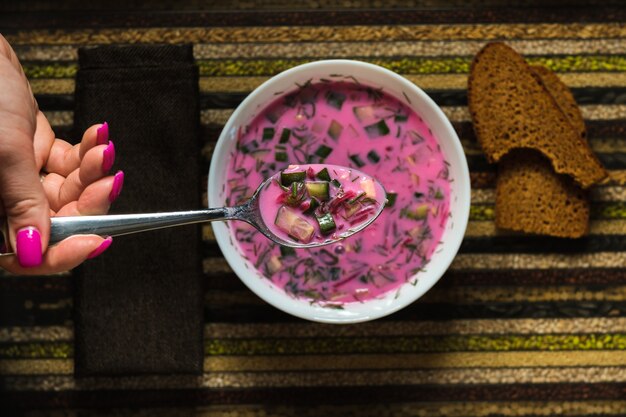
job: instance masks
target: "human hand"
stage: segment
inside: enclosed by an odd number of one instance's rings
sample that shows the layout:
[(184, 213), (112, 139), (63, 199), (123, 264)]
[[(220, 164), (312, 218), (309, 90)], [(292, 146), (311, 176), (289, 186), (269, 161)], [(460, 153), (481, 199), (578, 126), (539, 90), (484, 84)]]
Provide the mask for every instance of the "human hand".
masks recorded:
[(111, 244), (111, 239), (92, 235), (73, 236), (48, 249), (51, 216), (88, 215), (105, 214), (120, 192), (124, 181), (124, 174), (120, 171), (113, 176), (106, 176), (115, 159), (115, 147), (108, 137), (108, 124), (95, 125), (86, 130), (80, 144), (73, 146), (63, 140), (56, 138), (48, 121), (38, 108), (27, 80), (16, 55), (6, 40), (0, 34), (0, 134), (0, 217), (6, 217), (8, 226), (8, 236), (10, 247), (15, 249), (16, 256), (0, 256), (0, 267), (16, 274), (48, 274), (61, 272), (75, 267), (89, 257), (99, 254)]

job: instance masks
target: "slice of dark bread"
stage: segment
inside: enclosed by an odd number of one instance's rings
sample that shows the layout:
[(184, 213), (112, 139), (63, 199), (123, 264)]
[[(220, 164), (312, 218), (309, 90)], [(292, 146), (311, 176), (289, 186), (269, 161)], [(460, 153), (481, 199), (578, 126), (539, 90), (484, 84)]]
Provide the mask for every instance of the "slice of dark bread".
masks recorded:
[[(590, 205), (586, 192), (569, 177), (555, 173), (549, 161), (538, 152), (529, 149), (525, 150), (513, 150), (498, 163), (499, 174), (496, 187), (496, 227), (531, 233), (562, 237), (577, 238), (587, 233), (588, 229)], [(532, 70), (556, 101), (571, 124), (581, 137), (586, 137), (585, 123), (579, 108), (570, 90), (558, 77), (555, 73), (545, 67), (531, 66)]]
[(586, 234), (588, 230), (590, 206), (587, 193), (568, 176), (555, 173), (549, 160), (539, 152), (531, 149), (515, 149), (502, 158), (498, 164), (498, 175), (496, 189), (496, 227), (529, 233), (571, 238), (577, 238)]
[(532, 72), (539, 78), (543, 85), (553, 97), (561, 110), (565, 115), (570, 123), (582, 138), (586, 138), (586, 126), (579, 106), (570, 90), (553, 71), (545, 67), (534, 64), (531, 68)]
[(513, 149), (518, 148), (536, 149), (548, 158), (556, 172), (569, 175), (585, 189), (605, 178), (607, 173), (591, 150), (587, 143), (572, 125), (549, 92), (521, 55), (503, 43), (490, 43), (477, 54), (472, 63), (468, 86), (468, 103), (476, 135), (489, 161), (496, 162)]

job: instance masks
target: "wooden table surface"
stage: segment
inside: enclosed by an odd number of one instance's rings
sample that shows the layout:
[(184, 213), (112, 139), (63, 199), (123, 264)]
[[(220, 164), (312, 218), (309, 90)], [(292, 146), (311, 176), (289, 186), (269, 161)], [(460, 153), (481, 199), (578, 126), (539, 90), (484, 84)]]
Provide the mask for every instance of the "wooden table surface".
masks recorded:
[[(567, 8), (551, 7), (559, 2), (528, 1), (520, 8), (501, 7), (499, 2), (456, 2), (453, 8), (443, 2), (371, 1), (311, 1), (293, 6), (290, 0), (261, 3), (236, 1), (220, 6), (219, 2), (153, 2), (150, 7), (134, 1), (84, 2), (72, 1), (51, 11), (44, 1), (0, 6), (0, 29), (15, 48), (42, 109), (61, 138), (71, 132), (77, 48), (88, 45), (143, 43), (192, 43), (200, 72), (204, 172), (221, 128), (239, 101), (268, 77), (297, 64), (325, 58), (355, 58), (393, 69), (424, 89), (441, 106), (460, 135), (470, 166), (473, 191), (470, 223), (460, 253), (441, 281), (419, 301), (390, 317), (370, 323), (339, 327), (296, 320), (261, 301), (236, 278), (220, 253), (209, 226), (203, 229), (205, 296), (205, 353), (203, 377), (178, 376), (74, 379), (73, 370), (72, 274), (30, 278), (0, 275), (0, 406), (10, 414), (102, 416), (115, 410), (124, 415), (281, 416), (339, 415), (344, 416), (613, 416), (626, 414), (626, 9), (615, 1)], [(570, 86), (586, 120), (591, 145), (610, 173), (610, 181), (592, 190), (591, 235), (574, 241), (496, 233), (494, 225), (494, 168), (486, 162), (475, 139), (466, 105), (467, 74), (472, 57), (487, 41), (504, 40), (530, 60), (553, 69)], [(198, 201), (207, 197), (198, 189)]]

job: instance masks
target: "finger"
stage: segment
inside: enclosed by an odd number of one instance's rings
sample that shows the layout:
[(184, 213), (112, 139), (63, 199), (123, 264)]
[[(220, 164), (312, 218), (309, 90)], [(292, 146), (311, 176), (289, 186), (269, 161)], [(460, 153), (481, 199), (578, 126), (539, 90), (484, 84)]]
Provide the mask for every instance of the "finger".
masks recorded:
[(55, 203), (57, 207), (61, 207), (72, 201), (76, 201), (88, 185), (104, 177), (113, 165), (115, 156), (115, 149), (112, 141), (107, 145), (100, 145), (87, 152), (81, 163), (80, 168), (69, 174), (58, 190), (58, 195)]
[(100, 124), (94, 125), (87, 129), (84, 133), (80, 144), (72, 145), (65, 141), (60, 139), (55, 140), (50, 150), (48, 159), (44, 168), (47, 173), (56, 173), (66, 177), (73, 171), (79, 168), (82, 159), (89, 150), (100, 144), (104, 144), (108, 143), (108, 124)]
[(47, 246), (49, 233), (49, 206), (40, 181), (39, 174), (34, 157), (32, 138), (27, 134), (18, 130), (3, 132), (0, 128), (0, 160), (2, 164), (0, 171), (0, 189), (2, 193), (2, 201), (9, 228), (9, 240), (12, 248), (15, 248), (23, 264), (33, 266), (41, 262), (41, 256)]
[(38, 170), (42, 170), (46, 164), (50, 153), (51, 148), (55, 140), (55, 135), (45, 115), (40, 111), (38, 110), (36, 120), (37, 120), (36, 129), (34, 135), (34, 151), (35, 159)]
[(33, 94), (31, 87), (24, 72), (22, 67), (16, 54), (6, 39), (0, 33), (0, 55), (7, 59), (7, 60), (11, 65), (17, 72), (22, 81), (26, 86), (27, 90), (29, 94), (28, 100), (30, 100), (32, 104), (34, 109), (38, 109), (38, 106)]
[(101, 179), (87, 186), (78, 199), (67, 204), (58, 210), (57, 216), (68, 216), (91, 215), (106, 214), (112, 204), (119, 195), (123, 186), (124, 178), (124, 173), (119, 171), (113, 176), (109, 176)]
[(23, 268), (18, 261), (16, 256), (6, 256), (0, 257), (0, 267), (14, 274), (23, 275), (46, 275), (59, 273), (73, 269), (87, 259), (97, 256), (103, 252), (110, 246), (112, 239), (93, 235), (82, 235), (78, 236), (73, 236), (64, 240), (57, 245), (50, 247), (43, 257), (43, 261), (39, 266), (31, 268)]

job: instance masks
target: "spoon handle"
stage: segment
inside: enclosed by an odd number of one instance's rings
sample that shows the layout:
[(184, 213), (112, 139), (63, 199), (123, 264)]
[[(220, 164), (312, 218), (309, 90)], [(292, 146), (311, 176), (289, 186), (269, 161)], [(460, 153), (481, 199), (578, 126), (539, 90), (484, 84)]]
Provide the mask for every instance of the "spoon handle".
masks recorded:
[(51, 218), (51, 225), (50, 244), (57, 243), (70, 236), (78, 234), (94, 234), (102, 236), (116, 236), (188, 224), (211, 221), (232, 219), (236, 217), (236, 208), (229, 207), (198, 210), (174, 212), (154, 213), (86, 216), (58, 217)]

